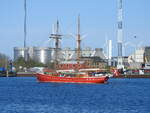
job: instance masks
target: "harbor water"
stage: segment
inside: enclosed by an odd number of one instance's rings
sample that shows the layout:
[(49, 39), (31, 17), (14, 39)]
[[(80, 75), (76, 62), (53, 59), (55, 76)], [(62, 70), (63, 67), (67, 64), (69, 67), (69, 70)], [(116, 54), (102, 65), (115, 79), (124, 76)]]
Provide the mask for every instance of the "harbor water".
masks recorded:
[(107, 84), (79, 84), (57, 83), (41, 83), (37, 82), (36, 78), (32, 77), (0, 77), (0, 113), (150, 113), (150, 79), (109, 79)]

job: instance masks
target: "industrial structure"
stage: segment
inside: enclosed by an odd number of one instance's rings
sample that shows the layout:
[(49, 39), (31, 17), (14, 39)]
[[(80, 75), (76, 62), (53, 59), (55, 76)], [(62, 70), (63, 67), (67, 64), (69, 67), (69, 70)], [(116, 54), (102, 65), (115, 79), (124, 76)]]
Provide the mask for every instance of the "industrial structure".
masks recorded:
[(80, 24), (80, 15), (78, 16), (77, 27), (76, 43), (77, 45), (75, 49), (65, 48), (61, 48), (60, 43), (61, 40), (63, 36), (60, 33), (60, 28), (58, 19), (55, 27), (52, 33), (49, 38), (53, 39), (54, 43), (55, 43), (55, 47), (27, 47), (26, 41), (27, 33), (27, 7), (26, 0), (24, 0), (24, 47), (15, 47), (14, 50), (14, 60), (16, 60), (21, 57), (22, 57), (26, 60), (31, 59), (38, 61), (44, 64), (51, 62), (65, 62), (66, 64), (66, 61), (70, 62), (82, 63), (83, 59), (89, 60), (89, 59), (93, 60), (93, 58), (98, 58), (106, 61), (109, 66), (115, 66), (119, 69), (123, 69), (126, 66), (130, 65), (130, 67), (139, 67), (144, 63), (149, 63), (150, 61), (150, 47), (145, 47), (137, 49), (133, 54), (128, 57), (127, 56), (123, 56), (123, 0), (117, 0), (117, 53), (118, 53), (117, 57), (112, 57), (112, 40), (108, 40), (107, 43), (107, 55), (105, 55), (102, 48), (98, 48), (92, 49), (90, 47), (84, 48), (81, 49), (81, 43)]
[[(25, 58), (26, 56), (29, 60), (29, 58), (40, 62), (45, 64), (46, 63), (50, 62), (54, 62), (56, 58), (55, 55), (55, 50), (54, 48), (44, 47), (30, 47), (26, 48), (14, 47), (14, 60), (16, 60), (21, 57)], [(75, 62), (77, 55), (77, 53), (75, 49), (68, 48), (64, 48), (59, 51), (58, 60), (59, 61), (72, 61), (74, 60)], [(103, 49), (101, 48), (92, 49), (88, 47), (89, 48), (82, 49), (81, 52), (82, 54), (80, 55), (84, 58), (90, 57), (88, 58), (92, 57), (98, 57), (102, 59), (106, 59), (106, 57), (103, 52)]]
[(51, 59), (52, 49), (48, 47), (28, 47), (24, 48), (16, 47), (14, 49), (14, 60), (16, 60), (20, 58), (20, 57), (29, 59), (33, 59), (34, 60), (42, 63), (45, 64), (51, 61), (52, 57)]
[(26, 16), (27, 18), (27, 7), (26, 0), (24, 0), (24, 48), (26, 48), (26, 42), (27, 32), (26, 28), (27, 22)]
[[(103, 49), (101, 48), (95, 48), (94, 50), (88, 47), (84, 49), (83, 49), (79, 52), (81, 52), (82, 59), (84, 57), (100, 57), (102, 59), (106, 59), (106, 57), (103, 52)], [(76, 60), (77, 54), (75, 49), (67, 48), (65, 48), (61, 50), (61, 52), (63, 60), (67, 61)]]
[(23, 46), (25, 47), (22, 48), (18, 47), (14, 47), (14, 59), (17, 59), (17, 56), (20, 56), (23, 57), (26, 61), (28, 57), (27, 53), (29, 52), (27, 52), (28, 50), (26, 42), (27, 34), (27, 4), (26, 0), (24, 0), (24, 41), (22, 42), (24, 42)]
[(14, 47), (14, 60), (16, 60), (21, 57), (26, 58), (28, 55), (28, 48), (16, 47)]
[(118, 24), (117, 28), (118, 26), (117, 35), (117, 39), (118, 51), (118, 55), (117, 68), (119, 69), (124, 68), (123, 63), (122, 53), (123, 39), (123, 21), (122, 23), (123, 19), (123, 13), (122, 0), (117, 0), (118, 2), (118, 23), (116, 24)]
[(36, 61), (38, 61), (44, 64), (49, 63), (52, 58), (51, 59), (51, 55), (52, 49), (48, 47), (34, 47), (33, 50), (33, 59)]
[(128, 61), (130, 65), (131, 68), (141, 68), (143, 64), (144, 65), (148, 65), (147, 64), (149, 65), (150, 61), (150, 47), (148, 46), (144, 47), (142, 47), (138, 48), (135, 52), (128, 57)]
[(111, 66), (112, 54), (112, 40), (108, 40), (108, 49), (107, 52), (108, 50), (107, 54), (108, 60), (108, 65)]

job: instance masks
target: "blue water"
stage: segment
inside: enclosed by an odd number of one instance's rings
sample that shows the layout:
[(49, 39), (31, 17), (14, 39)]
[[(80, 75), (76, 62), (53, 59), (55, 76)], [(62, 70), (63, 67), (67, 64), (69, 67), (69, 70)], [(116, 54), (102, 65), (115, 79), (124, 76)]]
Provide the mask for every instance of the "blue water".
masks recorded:
[(0, 113), (150, 113), (150, 79), (109, 79), (109, 83), (105, 84), (73, 84), (53, 83), (40, 83), (36, 81), (36, 78), (29, 77), (25, 78), (25, 77), (0, 78), (0, 79)]

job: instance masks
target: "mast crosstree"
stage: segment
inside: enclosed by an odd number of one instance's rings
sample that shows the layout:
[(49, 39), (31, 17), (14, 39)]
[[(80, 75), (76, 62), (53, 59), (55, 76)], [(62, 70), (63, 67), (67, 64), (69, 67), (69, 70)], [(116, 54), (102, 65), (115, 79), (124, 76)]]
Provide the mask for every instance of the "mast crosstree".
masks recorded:
[(60, 47), (60, 39), (62, 39), (61, 36), (62, 36), (59, 32), (59, 22), (57, 19), (56, 28), (55, 30), (54, 28), (54, 34), (53, 32), (49, 38), (51, 38), (55, 40), (55, 46), (54, 51), (55, 49), (54, 53), (55, 51), (55, 62), (58, 62), (58, 59)]

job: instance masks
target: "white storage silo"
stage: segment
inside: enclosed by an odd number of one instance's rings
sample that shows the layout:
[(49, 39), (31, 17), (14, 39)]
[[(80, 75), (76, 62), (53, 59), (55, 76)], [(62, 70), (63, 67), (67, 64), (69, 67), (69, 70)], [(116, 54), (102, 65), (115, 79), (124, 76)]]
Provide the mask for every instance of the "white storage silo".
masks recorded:
[(45, 64), (51, 61), (52, 59), (51, 60), (51, 55), (52, 49), (48, 47), (34, 47), (33, 50), (33, 59), (44, 64)]
[(28, 48), (14, 47), (14, 60), (16, 60), (21, 57), (26, 58), (28, 57)]

